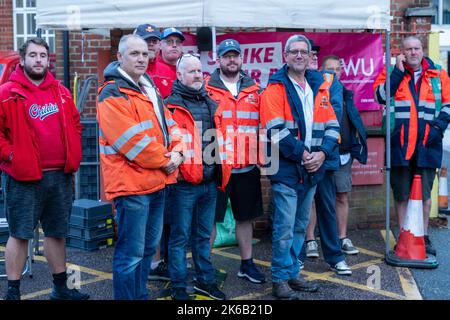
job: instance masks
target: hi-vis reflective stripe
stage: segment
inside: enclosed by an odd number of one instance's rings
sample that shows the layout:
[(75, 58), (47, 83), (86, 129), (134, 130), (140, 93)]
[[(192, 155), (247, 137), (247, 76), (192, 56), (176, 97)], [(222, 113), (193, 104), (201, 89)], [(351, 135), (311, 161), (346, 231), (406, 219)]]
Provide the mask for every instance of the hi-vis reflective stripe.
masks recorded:
[(285, 128), (292, 129), (298, 129), (298, 123), (297, 125), (296, 121), (286, 121), (285, 126), (287, 127)]
[[(259, 127), (260, 126), (238, 126), (237, 131), (239, 133), (255, 133), (258, 131)], [(227, 132), (230, 133), (234, 133), (235, 131), (233, 126), (231, 125), (227, 125)]]
[(339, 127), (339, 122), (336, 120), (329, 120), (331, 121), (327, 121), (326, 124), (327, 127)]
[(100, 154), (108, 155), (112, 155), (117, 154), (116, 150), (111, 146), (105, 146), (101, 145), (100, 144), (99, 149)]
[(312, 138), (311, 142), (311, 146), (321, 146), (322, 144), (323, 139), (321, 138)]
[(328, 136), (332, 137), (336, 139), (339, 139), (339, 132), (337, 132), (333, 130), (326, 130), (324, 134), (324, 136)]
[(327, 81), (329, 84), (332, 80), (331, 74), (327, 73), (325, 73), (326, 79), (327, 77)]
[(424, 106), (425, 108), (432, 109), (434, 110), (435, 108), (435, 104), (436, 103), (423, 100), (420, 100), (419, 102), (419, 106)]
[(220, 153), (220, 156), (221, 160), (227, 160), (228, 156), (227, 153)]
[(409, 119), (410, 117), (410, 113), (408, 112), (395, 112), (395, 118), (400, 119)]
[(442, 111), (448, 114), (449, 116), (450, 114), (450, 105), (446, 105), (442, 107), (441, 111)]
[(395, 106), (400, 106), (398, 107), (406, 106), (404, 107), (408, 106), (411, 106), (411, 101), (405, 100), (395, 100), (394, 102)]
[(156, 138), (152, 138), (146, 135), (134, 146), (134, 147), (127, 152), (125, 156), (131, 161), (153, 140), (156, 140)]
[(222, 112), (222, 117), (225, 118), (232, 118), (232, 112), (231, 110), (227, 110)]
[(418, 111), (418, 118), (420, 119), (424, 118), (425, 111), (424, 113), (424, 111), (420, 111), (419, 113)]
[(258, 120), (259, 118), (259, 112), (241, 111), (237, 111), (237, 118), (244, 119), (254, 119)]
[(430, 114), (426, 113), (424, 115), (424, 120), (429, 121), (433, 121), (434, 119), (434, 114)]
[(183, 156), (186, 158), (194, 158), (195, 152), (194, 154), (194, 150), (191, 149), (183, 151)]
[(183, 134), (182, 137), (184, 142), (186, 143), (190, 143), (194, 140), (193, 139), (192, 135), (188, 133), (189, 134)]
[(325, 130), (325, 123), (320, 123), (314, 122), (312, 128), (312, 130), (316, 130), (321, 131)]
[(113, 144), (114, 147), (119, 150), (124, 145), (135, 135), (145, 130), (153, 128), (153, 125), (151, 120), (147, 120), (137, 124), (133, 126), (123, 133)]
[(105, 137), (101, 129), (99, 127), (99, 137), (105, 138)]
[(290, 134), (289, 130), (286, 128), (285, 128), (280, 131), (277, 132), (271, 136), (271, 140), (274, 144), (278, 144), (279, 142)]
[(244, 126), (240, 125), (242, 126), (238, 126), (238, 133), (256, 133), (258, 130), (258, 126)]
[(177, 125), (177, 124), (174, 120), (169, 118), (170, 119), (166, 119), (166, 122), (169, 127), (171, 127)]
[(181, 130), (177, 129), (179, 128), (176, 128), (172, 129), (171, 133), (174, 135), (182, 135)]
[(265, 129), (270, 129), (275, 126), (280, 125), (285, 123), (284, 119), (280, 117), (276, 118), (275, 118), (267, 122), (265, 127), (267, 128)]
[(384, 84), (382, 84), (377, 87), (379, 88), (377, 88), (380, 95), (383, 100), (386, 100), (386, 94), (384, 86)]

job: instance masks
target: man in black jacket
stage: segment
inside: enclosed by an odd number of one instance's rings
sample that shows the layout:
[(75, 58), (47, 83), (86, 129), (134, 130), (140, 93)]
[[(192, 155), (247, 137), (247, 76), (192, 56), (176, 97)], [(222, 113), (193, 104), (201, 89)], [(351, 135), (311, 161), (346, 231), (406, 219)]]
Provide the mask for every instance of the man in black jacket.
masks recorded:
[[(367, 135), (359, 113), (354, 104), (352, 91), (343, 87), (343, 112), (340, 124), (341, 132), (341, 143), (339, 147), (340, 159), (340, 165), (339, 170), (334, 173), (336, 188), (336, 214), (338, 229), (338, 234), (341, 241), (341, 248), (344, 253), (349, 254), (355, 254), (359, 253), (358, 249), (353, 245), (351, 241), (347, 236), (347, 224), (349, 209), (348, 195), (352, 188), (352, 178), (351, 171), (353, 159), (357, 159), (360, 163), (365, 164), (367, 160), (367, 142), (366, 144)], [(335, 72), (337, 78), (340, 79), (342, 72), (341, 63), (339, 57), (332, 55), (323, 58), (322, 67), (323, 70)]]

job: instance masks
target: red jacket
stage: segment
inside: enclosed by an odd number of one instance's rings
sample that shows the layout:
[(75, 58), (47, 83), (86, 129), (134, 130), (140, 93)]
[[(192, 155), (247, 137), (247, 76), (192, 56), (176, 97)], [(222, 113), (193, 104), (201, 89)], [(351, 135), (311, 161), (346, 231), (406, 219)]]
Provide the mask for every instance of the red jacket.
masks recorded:
[[(19, 181), (33, 181), (42, 179), (42, 169), (38, 146), (28, 113), (28, 107), (36, 98), (35, 85), (30, 82), (24, 74), (22, 67), (17, 65), (8, 82), (0, 87), (0, 169)], [(78, 170), (81, 159), (81, 130), (80, 117), (73, 102), (70, 92), (48, 72), (44, 81), (39, 86), (41, 90), (47, 90), (48, 94), (52, 94), (58, 105), (61, 125), (62, 139), (65, 151), (65, 158), (64, 172), (71, 173)], [(12, 160), (9, 159), (12, 154)]]
[(176, 79), (176, 66), (171, 65), (164, 62), (160, 55), (157, 55), (156, 61), (152, 67), (147, 69), (147, 72), (160, 92), (163, 99), (167, 97), (171, 92), (173, 83)]

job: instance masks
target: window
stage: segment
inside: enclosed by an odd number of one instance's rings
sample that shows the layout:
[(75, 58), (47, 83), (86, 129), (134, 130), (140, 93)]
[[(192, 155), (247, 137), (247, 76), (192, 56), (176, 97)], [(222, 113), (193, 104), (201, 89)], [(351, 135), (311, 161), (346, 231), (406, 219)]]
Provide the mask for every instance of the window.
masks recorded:
[[(29, 38), (36, 36), (36, 0), (13, 0), (13, 5), (14, 39), (14, 49), (18, 50), (23, 43)], [(55, 52), (55, 34), (54, 30), (42, 30), (42, 36), (48, 43), (50, 48), (50, 52)]]
[(432, 24), (439, 24), (440, 14), (442, 14), (442, 24), (450, 24), (450, 0), (442, 0), (442, 8), (440, 5), (441, 0), (431, 0), (430, 3), (436, 10), (436, 14), (434, 15), (432, 20)]

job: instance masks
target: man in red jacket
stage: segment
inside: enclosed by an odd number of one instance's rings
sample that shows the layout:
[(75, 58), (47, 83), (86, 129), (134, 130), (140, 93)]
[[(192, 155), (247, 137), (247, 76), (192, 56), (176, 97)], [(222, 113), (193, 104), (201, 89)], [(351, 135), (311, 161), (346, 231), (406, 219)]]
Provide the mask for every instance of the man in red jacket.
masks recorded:
[(44, 232), (44, 251), (52, 273), (54, 286), (50, 298), (54, 300), (85, 300), (90, 296), (67, 287), (67, 281), (65, 251), (65, 239), (67, 235), (68, 223), (72, 202), (72, 173), (78, 169), (81, 159), (81, 127), (78, 114), (69, 91), (58, 82), (48, 70), (49, 62), (49, 45), (41, 38), (31, 38), (20, 49), (20, 62), (10, 77), (10, 81), (0, 87), (0, 168), (3, 172), (2, 181), (6, 201), (5, 206), (10, 235), (6, 247), (5, 256), (8, 281), (8, 289), (4, 300), (20, 300), (20, 279), (26, 261), (28, 241), (33, 238), (34, 230), (40, 222)]

